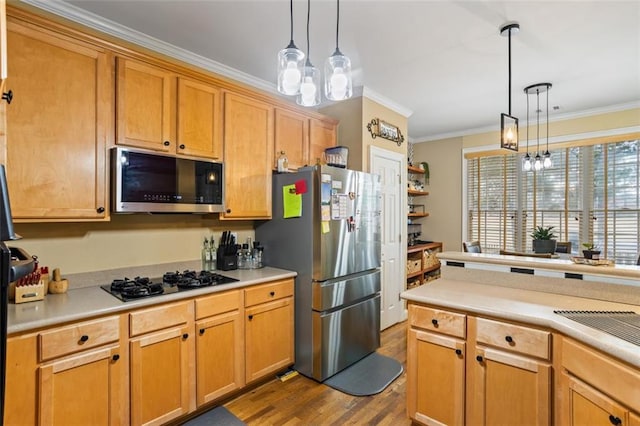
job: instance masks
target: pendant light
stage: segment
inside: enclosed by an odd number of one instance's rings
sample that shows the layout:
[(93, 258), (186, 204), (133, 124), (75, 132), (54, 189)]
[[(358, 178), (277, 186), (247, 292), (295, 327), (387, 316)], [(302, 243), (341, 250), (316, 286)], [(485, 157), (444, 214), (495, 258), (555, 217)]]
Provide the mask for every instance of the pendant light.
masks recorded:
[(303, 69), (302, 79), (299, 93), (296, 100), (296, 104), (308, 107), (319, 105), (321, 101), (321, 83), (320, 79), (321, 79), (319, 70), (311, 64), (310, 59), (309, 23), (310, 21), (310, 0), (308, 0), (307, 29), (307, 52), (305, 65)]
[(523, 159), (522, 168), (523, 171), (527, 172), (531, 170), (532, 168), (532, 161), (528, 151), (529, 145), (529, 127), (530, 129), (529, 120), (529, 98), (527, 93), (527, 129), (526, 134), (527, 132), (526, 145), (526, 153)]
[(520, 26), (517, 22), (504, 25), (500, 29), (501, 36), (508, 36), (508, 114), (502, 113), (501, 116), (501, 140), (500, 147), (506, 149), (516, 151), (518, 151), (519, 140), (518, 139), (518, 118), (511, 115), (511, 34), (518, 34)]
[(296, 47), (293, 40), (293, 0), (290, 0), (290, 42), (285, 48), (279, 51), (278, 56), (277, 85), (277, 91), (285, 95), (293, 96), (299, 93), (304, 61), (305, 56), (303, 52)]
[[(548, 90), (552, 87), (551, 83), (538, 83), (525, 87), (524, 91), (527, 95), (527, 138), (528, 140), (529, 120), (529, 95), (534, 94), (536, 95), (536, 132), (537, 146), (535, 159), (533, 165), (533, 169), (537, 171), (551, 167), (552, 165), (548, 148)], [(540, 152), (539, 142), (540, 130), (540, 111), (539, 99), (540, 93), (544, 93), (547, 92), (547, 149), (544, 155), (545, 157), (544, 162)], [(549, 165), (545, 167), (545, 163)]]
[(329, 100), (338, 101), (347, 99), (352, 96), (352, 86), (351, 63), (350, 59), (341, 52), (338, 47), (339, 35), (339, 22), (340, 2), (337, 0), (336, 40), (336, 49), (332, 55), (325, 61), (325, 95)]

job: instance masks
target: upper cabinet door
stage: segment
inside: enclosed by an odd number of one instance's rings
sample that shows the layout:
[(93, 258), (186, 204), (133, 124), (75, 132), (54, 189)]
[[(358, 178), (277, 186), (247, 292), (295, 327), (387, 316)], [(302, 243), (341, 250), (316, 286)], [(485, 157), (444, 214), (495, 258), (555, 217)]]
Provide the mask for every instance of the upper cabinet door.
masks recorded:
[(7, 68), (7, 37), (6, 33), (7, 29), (6, 20), (6, 0), (0, 0), (0, 93), (4, 91), (6, 81), (8, 73)]
[(308, 164), (312, 165), (323, 159), (325, 149), (336, 145), (337, 135), (337, 127), (336, 123), (312, 118), (310, 121), (310, 136)]
[(178, 82), (177, 142), (177, 153), (215, 159), (222, 159), (222, 131), (221, 108), (221, 93), (219, 89), (207, 84), (179, 77)]
[(175, 126), (172, 119), (175, 115), (174, 109), (175, 75), (169, 71), (143, 63), (118, 57), (117, 62), (117, 104), (116, 117), (117, 123), (116, 143), (119, 144), (168, 152), (175, 152), (176, 148), (175, 133)]
[(307, 159), (309, 158), (309, 118), (301, 114), (277, 108), (275, 110), (275, 156), (273, 160), (273, 168), (277, 169), (277, 159), (281, 152), (285, 152), (288, 160), (288, 166), (290, 170), (295, 170), (305, 165), (308, 165)]
[(224, 219), (266, 219), (271, 218), (271, 167), (273, 156), (273, 107), (269, 104), (236, 94), (227, 92), (224, 101), (224, 117), (225, 129), (224, 136), (225, 212), (220, 216)]
[(107, 218), (106, 179), (106, 140), (113, 122), (112, 90), (113, 82), (108, 54), (101, 49), (55, 32), (24, 25), (19, 20), (9, 17), (7, 39), (12, 71), (11, 87), (14, 94), (12, 105), (6, 105), (7, 117), (6, 165), (8, 183), (14, 219), (43, 220), (54, 219), (83, 219), (99, 220)]

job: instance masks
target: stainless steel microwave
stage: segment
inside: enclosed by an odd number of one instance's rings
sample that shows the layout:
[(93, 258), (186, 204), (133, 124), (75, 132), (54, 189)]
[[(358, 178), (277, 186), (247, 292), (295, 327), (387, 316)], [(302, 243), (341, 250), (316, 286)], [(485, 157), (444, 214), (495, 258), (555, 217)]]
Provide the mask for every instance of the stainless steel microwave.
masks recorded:
[(111, 177), (112, 211), (118, 213), (148, 212), (153, 213), (211, 213), (223, 211), (223, 164), (218, 162), (192, 159), (128, 148), (116, 147), (111, 150)]

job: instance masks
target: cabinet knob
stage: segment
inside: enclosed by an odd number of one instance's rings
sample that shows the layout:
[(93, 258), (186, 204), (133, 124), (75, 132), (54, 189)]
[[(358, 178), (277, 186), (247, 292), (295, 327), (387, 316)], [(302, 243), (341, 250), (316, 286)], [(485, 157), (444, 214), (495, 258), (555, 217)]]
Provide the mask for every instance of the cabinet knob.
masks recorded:
[(119, 354), (115, 354), (112, 356), (112, 360), (114, 361), (118, 361), (120, 357)]
[(8, 105), (9, 104), (10, 104), (13, 98), (13, 94), (12, 90), (10, 90), (7, 92), (2, 93), (2, 100), (6, 100)]
[(511, 343), (513, 343), (513, 338), (511, 336), (507, 335), (505, 338), (506, 342)]
[(201, 328), (199, 331), (200, 335), (203, 335), (205, 332), (205, 328)]
[(226, 213), (229, 214), (231, 213), (231, 209), (226, 209)]
[(97, 213), (103, 213), (105, 212), (105, 208), (103, 207), (99, 207), (96, 209)]
[(189, 336), (189, 335), (188, 333), (184, 333), (182, 336), (182, 338), (186, 340)]
[(273, 291), (272, 291), (269, 293), (271, 297), (274, 297), (275, 296), (275, 292)]
[(614, 425), (621, 425), (622, 423), (621, 419), (612, 415), (609, 416), (609, 421)]
[(80, 342), (84, 343), (85, 342), (89, 340), (89, 336), (87, 335), (82, 335), (80, 339)]
[(182, 151), (183, 150), (185, 149), (185, 145), (184, 144), (180, 144), (179, 147)]
[(455, 351), (456, 355), (460, 356), (461, 354), (462, 356), (462, 350), (460, 349), (456, 349)]
[(253, 315), (248, 315), (248, 319), (251, 320), (253, 319)]
[(170, 141), (164, 141), (163, 144), (165, 146), (170, 146), (171, 142), (170, 144)]
[(431, 321), (434, 327), (437, 327), (438, 325), (438, 320), (436, 319), (432, 319)]
[(476, 359), (479, 362), (483, 362), (483, 360), (484, 360), (482, 356), (478, 355), (477, 354)]

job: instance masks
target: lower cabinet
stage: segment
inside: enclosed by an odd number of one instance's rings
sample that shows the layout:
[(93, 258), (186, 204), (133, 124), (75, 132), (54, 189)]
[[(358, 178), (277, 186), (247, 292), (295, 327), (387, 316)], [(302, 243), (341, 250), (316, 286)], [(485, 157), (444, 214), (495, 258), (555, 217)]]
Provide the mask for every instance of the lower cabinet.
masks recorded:
[(193, 322), (193, 313), (192, 302), (182, 302), (138, 311), (129, 314), (130, 334), (130, 389), (131, 425), (161, 424), (187, 413), (195, 408), (195, 400), (192, 388), (195, 383), (193, 371), (192, 356), (194, 347), (192, 334)]
[(407, 369), (407, 408), (409, 417), (422, 424), (471, 425), (549, 425), (551, 421), (551, 393), (550, 332), (511, 323), (472, 316), (462, 312), (454, 312), (410, 302), (408, 306), (410, 328), (408, 334)]
[(598, 425), (619, 425), (640, 426), (640, 373), (624, 365), (597, 351), (565, 337), (562, 343), (562, 357), (560, 379), (560, 388), (556, 404), (561, 408), (560, 424), (576, 426), (589, 424)]
[(217, 294), (196, 299), (196, 340), (197, 404), (200, 406), (244, 386), (244, 324), (240, 310), (242, 306), (242, 290), (233, 290), (228, 292)]
[(294, 283), (293, 279), (288, 279), (245, 289), (245, 324), (246, 382), (248, 383), (284, 368), (294, 363), (294, 306), (293, 301)]
[(294, 278), (289, 278), (164, 304), (9, 337), (7, 341), (7, 368), (4, 425), (156, 425), (179, 422), (178, 418), (221, 399), (253, 382), (285, 369), (294, 363)]

